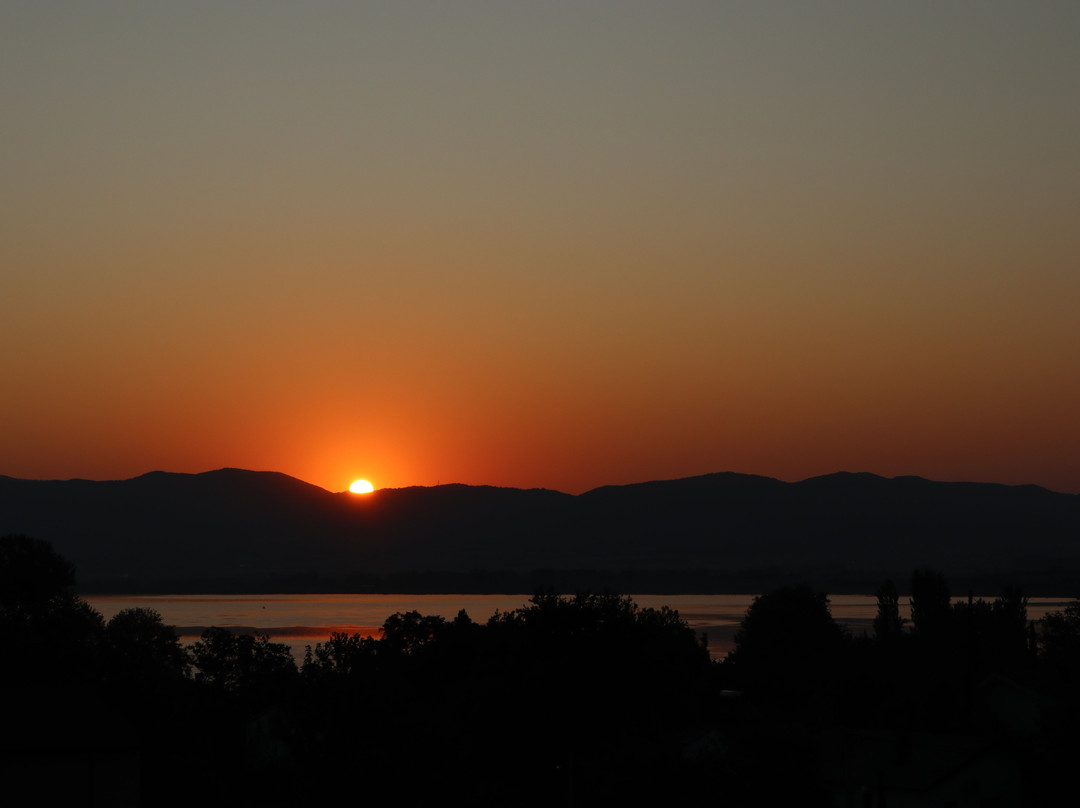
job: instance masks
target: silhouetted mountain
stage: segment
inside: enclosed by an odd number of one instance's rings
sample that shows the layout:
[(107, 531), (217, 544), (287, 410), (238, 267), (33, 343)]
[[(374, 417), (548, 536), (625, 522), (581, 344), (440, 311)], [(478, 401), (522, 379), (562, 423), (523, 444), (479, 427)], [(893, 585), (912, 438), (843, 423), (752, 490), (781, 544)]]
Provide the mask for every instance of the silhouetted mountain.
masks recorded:
[(83, 585), (162, 584), (197, 581), (212, 589), (214, 580), (242, 586), (299, 576), (365, 577), (423, 571), (429, 582), (472, 571), (607, 570), (641, 587), (675, 589), (680, 575), (697, 589), (756, 588), (795, 578), (835, 587), (873, 585), (887, 575), (904, 582), (913, 568), (927, 564), (958, 580), (1021, 580), (1038, 589), (1074, 585), (1080, 565), (1080, 497), (1031, 486), (936, 482), (920, 478), (841, 473), (790, 483), (764, 477), (726, 473), (595, 489), (577, 497), (552, 491), (457, 485), (384, 489), (365, 496), (330, 492), (279, 473), (224, 469), (195, 475), (156, 472), (126, 481), (34, 481), (0, 477), (0, 533), (24, 533), (45, 539), (76, 564)]

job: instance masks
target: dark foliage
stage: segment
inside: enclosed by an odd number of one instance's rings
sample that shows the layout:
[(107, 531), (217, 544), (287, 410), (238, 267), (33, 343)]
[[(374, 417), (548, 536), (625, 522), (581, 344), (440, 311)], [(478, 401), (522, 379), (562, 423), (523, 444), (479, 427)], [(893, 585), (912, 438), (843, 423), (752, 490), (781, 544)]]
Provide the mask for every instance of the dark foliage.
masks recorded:
[(151, 609), (129, 608), (118, 612), (105, 626), (104, 661), (106, 677), (123, 687), (146, 688), (153, 689), (169, 682), (187, 677), (190, 667), (190, 659), (173, 628), (164, 624), (159, 613)]
[(894, 583), (891, 579), (886, 579), (877, 590), (877, 614), (873, 623), (875, 637), (882, 642), (894, 642), (900, 637), (905, 621), (900, 615), (899, 606), (899, 594)]
[(949, 588), (943, 573), (924, 567), (914, 571), (911, 576), (911, 594), (910, 604), (914, 631), (919, 637), (932, 644), (942, 644), (947, 642), (951, 630), (952, 610)]
[(735, 636), (736, 647), (727, 660), (731, 675), (740, 688), (753, 692), (766, 692), (787, 700), (796, 699), (804, 703), (838, 682), (845, 655), (846, 635), (831, 617), (827, 595), (804, 586), (789, 586), (755, 597)]
[(201, 637), (191, 648), (191, 658), (196, 669), (195, 680), (217, 690), (248, 694), (270, 692), (289, 683), (296, 674), (296, 664), (287, 645), (270, 642), (267, 636), (234, 633), (222, 628), (210, 627), (204, 631)]
[[(312, 706), (329, 696), (334, 702), (333, 714), (316, 707), (326, 740), (317, 753), (343, 766), (358, 760), (388, 783), (410, 782), (415, 803), (437, 798), (449, 789), (475, 804), (545, 805), (562, 801), (572, 793), (583, 801), (632, 800), (651, 790), (659, 794), (671, 778), (692, 790), (703, 786), (678, 755), (684, 735), (700, 726), (710, 667), (706, 650), (673, 610), (639, 609), (630, 599), (610, 594), (580, 594), (571, 598), (540, 592), (522, 609), (495, 615), (486, 625), (477, 625), (463, 611), (452, 621), (411, 612), (390, 616), (379, 639), (337, 635), (309, 650), (302, 672)], [(418, 760), (425, 760), (426, 782), (408, 778)], [(355, 732), (363, 724), (370, 732)]]
[(45, 542), (21, 535), (9, 535), (0, 538), (0, 644), (5, 656), (0, 665), (0, 681), (13, 685), (73, 684), (95, 680), (100, 668), (100, 649), (104, 623), (97, 613), (71, 591), (74, 580), (74, 569)]
[(1051, 682), (1055, 692), (1065, 695), (1076, 702), (1080, 691), (1080, 598), (1065, 606), (1064, 610), (1047, 614), (1040, 622), (1039, 642), (1044, 672)]
[[(152, 609), (126, 609), (106, 623), (70, 592), (72, 569), (46, 544), (18, 536), (0, 539), (0, 623), (6, 652), (4, 684), (46, 683), (54, 688), (49, 705), (96, 704), (92, 726), (57, 719), (55, 733), (108, 738), (109, 748), (136, 748), (143, 804), (190, 805), (191, 791), (176, 787), (176, 772), (198, 772), (199, 805), (290, 805), (349, 800), (375, 804), (415, 805), (449, 801), (470, 805), (656, 805), (722, 798), (724, 805), (831, 804), (822, 732), (842, 730), (991, 736), (1023, 768), (1029, 795), (1049, 795), (1065, 782), (1066, 763), (1077, 754), (1074, 726), (1080, 685), (1080, 604), (1074, 603), (1034, 625), (1027, 623), (1027, 599), (1019, 589), (1007, 588), (992, 603), (972, 598), (952, 604), (944, 576), (925, 568), (912, 575), (912, 631), (904, 630), (896, 587), (887, 581), (880, 586), (874, 637), (852, 638), (833, 622), (827, 596), (806, 586), (787, 586), (756, 597), (736, 634), (736, 648), (722, 664), (712, 664), (704, 645), (671, 609), (643, 609), (620, 594), (538, 592), (526, 606), (477, 624), (463, 611), (452, 620), (411, 611), (390, 616), (378, 637), (337, 634), (309, 649), (299, 671), (284, 644), (212, 627), (188, 650)], [(1006, 692), (1008, 709), (1002, 713), (992, 695)]]
[(22, 616), (39, 614), (58, 598), (67, 594), (76, 580), (73, 566), (53, 550), (52, 545), (38, 539), (21, 535), (7, 535), (0, 538), (0, 613), (7, 619), (17, 619)]

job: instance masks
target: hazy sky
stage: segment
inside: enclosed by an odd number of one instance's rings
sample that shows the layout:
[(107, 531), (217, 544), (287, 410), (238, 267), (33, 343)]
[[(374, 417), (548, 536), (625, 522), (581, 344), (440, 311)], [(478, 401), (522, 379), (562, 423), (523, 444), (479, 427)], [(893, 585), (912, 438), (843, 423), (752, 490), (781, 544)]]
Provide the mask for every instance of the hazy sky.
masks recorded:
[(226, 466), (279, 470), (336, 491), (362, 476), (381, 486), (461, 482), (581, 491), (594, 486), (730, 470), (794, 479), (840, 470), (1021, 483), (1080, 493), (1080, 3), (1062, 2), (334, 2), (4, 2), (0, 4), (0, 475), (41, 478), (127, 478), (154, 469), (195, 472)]

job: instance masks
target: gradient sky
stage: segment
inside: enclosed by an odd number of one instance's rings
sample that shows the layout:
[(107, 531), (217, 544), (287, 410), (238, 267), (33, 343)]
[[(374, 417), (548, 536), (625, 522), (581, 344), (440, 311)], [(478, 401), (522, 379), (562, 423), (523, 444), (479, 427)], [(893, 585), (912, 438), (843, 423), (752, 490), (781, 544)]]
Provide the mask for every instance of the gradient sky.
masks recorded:
[(154, 469), (195, 472), (226, 466), (278, 470), (336, 491), (365, 476), (380, 487), (460, 482), (567, 490), (728, 470), (794, 479), (841, 470), (1040, 485), (1080, 493), (1080, 2), (388, 2), (6, 2), (0, 3), (0, 475), (39, 478), (128, 478)]

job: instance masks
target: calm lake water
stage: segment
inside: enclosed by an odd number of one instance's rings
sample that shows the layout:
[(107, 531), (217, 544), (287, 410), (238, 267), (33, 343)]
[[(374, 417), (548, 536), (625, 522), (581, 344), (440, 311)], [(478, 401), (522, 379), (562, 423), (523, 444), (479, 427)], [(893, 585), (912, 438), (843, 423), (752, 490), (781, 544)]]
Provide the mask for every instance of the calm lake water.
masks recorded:
[[(256, 632), (288, 645), (299, 662), (307, 646), (326, 640), (335, 631), (375, 636), (388, 615), (412, 610), (453, 619), (463, 608), (474, 622), (485, 622), (497, 611), (506, 612), (526, 606), (531, 595), (276, 595), (225, 595), (89, 596), (84, 599), (108, 620), (124, 608), (147, 607), (160, 613), (165, 623), (176, 627), (183, 643), (193, 643), (207, 626), (216, 626)], [(754, 595), (640, 595), (631, 597), (640, 607), (670, 606), (699, 634), (706, 634), (712, 658), (720, 659), (733, 648), (733, 636)], [(857, 635), (871, 630), (876, 610), (876, 598), (871, 595), (830, 595), (831, 612), (835, 620)], [(1033, 598), (1029, 600), (1028, 618), (1034, 620), (1071, 602), (1069, 598)], [(907, 598), (901, 598), (901, 614), (910, 618)]]

